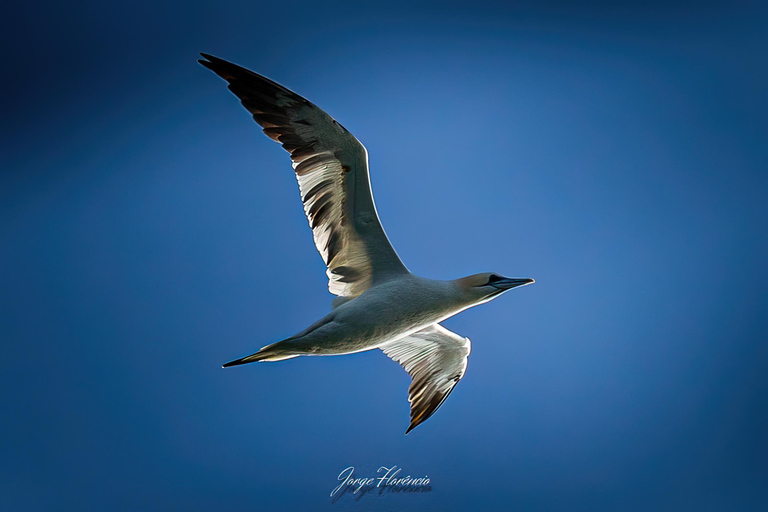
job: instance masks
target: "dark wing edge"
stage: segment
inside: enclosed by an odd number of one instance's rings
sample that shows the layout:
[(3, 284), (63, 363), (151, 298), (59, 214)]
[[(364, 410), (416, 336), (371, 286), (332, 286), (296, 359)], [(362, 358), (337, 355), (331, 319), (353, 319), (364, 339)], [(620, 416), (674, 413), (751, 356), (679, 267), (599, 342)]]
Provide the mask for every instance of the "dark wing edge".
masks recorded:
[(434, 414), (445, 401), (465, 373), (471, 348), (470, 340), (450, 331), (437, 323), (408, 336), (386, 344), (380, 348), (386, 355), (401, 365), (413, 379), (409, 388), (410, 417), (411, 421), (406, 433), (407, 434)]
[(267, 136), (280, 143), (290, 155), (300, 189), (304, 210), (313, 233), (315, 244), (328, 269), (329, 289), (333, 294), (345, 297), (357, 296), (374, 284), (408, 272), (392, 247), (381, 226), (373, 201), (368, 171), (367, 152), (362, 144), (342, 126), (308, 100), (267, 78), (234, 64), (202, 52), (204, 59), (197, 61), (228, 82), (230, 91), (237, 96)]

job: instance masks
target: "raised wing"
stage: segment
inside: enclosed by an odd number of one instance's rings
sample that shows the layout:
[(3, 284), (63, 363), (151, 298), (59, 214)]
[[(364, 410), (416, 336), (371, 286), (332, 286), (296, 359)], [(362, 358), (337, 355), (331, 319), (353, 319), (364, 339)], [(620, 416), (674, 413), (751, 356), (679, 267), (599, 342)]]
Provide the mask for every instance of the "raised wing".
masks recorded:
[(471, 348), (470, 340), (447, 329), (437, 323), (408, 336), (386, 344), (380, 347), (385, 354), (398, 363), (411, 375), (412, 380), (409, 390), (409, 401), (411, 405), (411, 421), (406, 434), (433, 414), (442, 404), (466, 371), (467, 361)]
[(229, 82), (229, 88), (241, 101), (267, 136), (280, 143), (289, 152), (298, 182), (305, 213), (312, 231), (315, 244), (326, 265), (330, 292), (343, 297), (355, 297), (373, 285), (408, 272), (389, 242), (380, 223), (373, 200), (369, 177), (367, 151), (355, 137), (323, 111), (304, 98), (266, 78), (234, 64), (206, 54), (200, 54), (207, 59), (198, 61)]

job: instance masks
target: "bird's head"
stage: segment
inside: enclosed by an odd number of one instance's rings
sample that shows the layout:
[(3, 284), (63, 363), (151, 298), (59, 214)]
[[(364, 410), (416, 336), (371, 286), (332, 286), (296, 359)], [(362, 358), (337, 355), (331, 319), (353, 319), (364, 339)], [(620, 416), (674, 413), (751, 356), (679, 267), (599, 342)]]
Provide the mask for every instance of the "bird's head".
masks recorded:
[(495, 273), (479, 273), (456, 280), (456, 284), (473, 304), (481, 304), (489, 301), (507, 291), (513, 288), (530, 284), (536, 282), (532, 278), (508, 278)]

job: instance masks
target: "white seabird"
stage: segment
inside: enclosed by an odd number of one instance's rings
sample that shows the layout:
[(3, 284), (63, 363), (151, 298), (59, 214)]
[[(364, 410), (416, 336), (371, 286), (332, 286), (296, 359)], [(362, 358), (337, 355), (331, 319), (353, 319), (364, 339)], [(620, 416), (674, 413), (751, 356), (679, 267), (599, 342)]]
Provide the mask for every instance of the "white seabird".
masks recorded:
[(213, 56), (201, 54), (206, 60), (198, 61), (229, 82), (229, 88), (241, 101), (267, 136), (280, 143), (290, 154), (314, 241), (326, 265), (330, 292), (337, 296), (331, 303), (332, 311), (297, 335), (262, 348), (254, 354), (226, 363), (225, 367), (260, 361), (278, 361), (304, 355), (342, 355), (379, 348), (408, 372), (412, 380), (409, 390), (411, 422), (405, 434), (434, 414), (466, 371), (471, 341), (439, 325), (442, 321), (468, 308), (490, 301), (512, 288), (533, 283), (533, 279), (506, 278), (494, 273), (482, 273), (450, 281), (431, 280), (414, 275), (406, 269), (388, 240), (379, 220), (370, 188), (367, 150), (355, 137), (327, 114), (309, 101), (265, 77)]

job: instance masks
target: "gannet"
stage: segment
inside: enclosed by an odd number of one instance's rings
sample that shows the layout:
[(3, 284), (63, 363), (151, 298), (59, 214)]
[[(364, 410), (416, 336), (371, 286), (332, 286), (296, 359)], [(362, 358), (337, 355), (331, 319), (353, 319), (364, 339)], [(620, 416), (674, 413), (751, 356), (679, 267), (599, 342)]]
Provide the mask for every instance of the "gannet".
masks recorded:
[(267, 78), (227, 61), (202, 53), (200, 63), (220, 76), (270, 138), (280, 143), (289, 153), (298, 183), (305, 213), (312, 231), (315, 244), (326, 265), (329, 291), (335, 295), (328, 314), (296, 335), (264, 347), (252, 354), (222, 365), (228, 367), (254, 362), (280, 361), (300, 356), (350, 354), (378, 348), (403, 367), (412, 379), (409, 389), (410, 421), (406, 434), (430, 417), (442, 404), (466, 371), (471, 341), (443, 327), (440, 322), (468, 308), (485, 303), (516, 287), (534, 283), (531, 278), (507, 278), (495, 273), (481, 273), (449, 281), (427, 279), (410, 273), (391, 246), (378, 217), (370, 186), (367, 150), (351, 133), (322, 110), (304, 98)]

